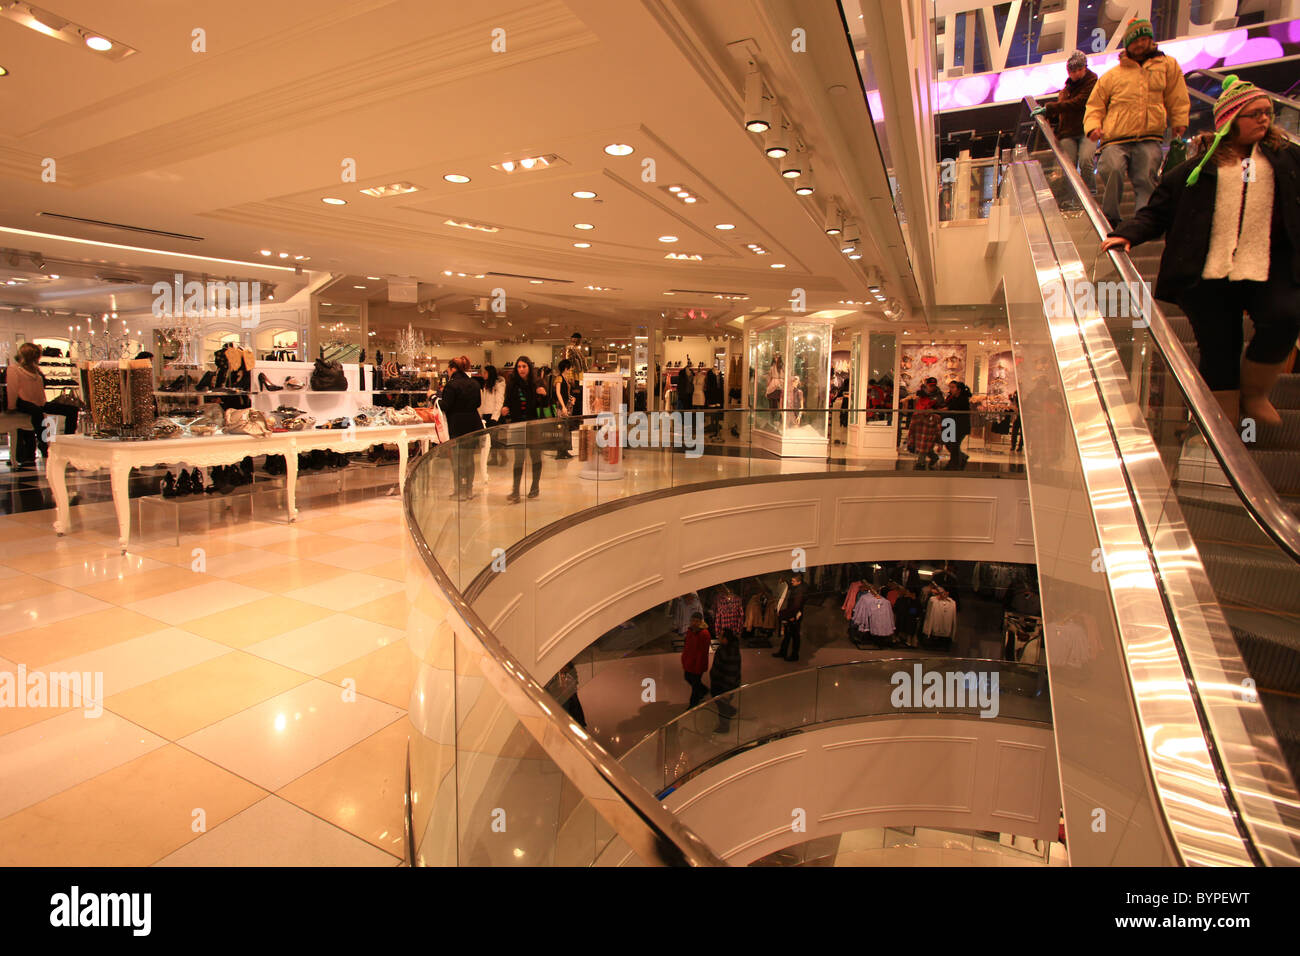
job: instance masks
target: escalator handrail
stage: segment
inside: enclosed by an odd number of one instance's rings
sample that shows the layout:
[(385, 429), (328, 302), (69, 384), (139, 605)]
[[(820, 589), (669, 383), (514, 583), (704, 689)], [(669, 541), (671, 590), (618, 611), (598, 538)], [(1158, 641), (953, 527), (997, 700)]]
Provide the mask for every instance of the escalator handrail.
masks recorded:
[[(1265, 93), (1274, 103), (1278, 103), (1300, 112), (1300, 101), (1260, 88), (1260, 92)], [(1206, 76), (1222, 85), (1223, 81), (1227, 79), (1227, 75), (1211, 69), (1199, 68), (1184, 73), (1185, 79), (1198, 75)], [(1201, 96), (1208, 96), (1197, 89)], [(1194, 91), (1189, 86), (1189, 93)]]
[[(1145, 317), (1152, 341), (1187, 399), (1189, 411), (1228, 481), (1240, 498), (1243, 506), (1259, 526), (1293, 561), (1300, 563), (1300, 520), (1287, 509), (1276, 490), (1259, 469), (1198, 372), (1162, 310), (1150, 298), (1148, 313)], [(1028, 94), (1023, 101), (1066, 177), (1098, 235), (1105, 238), (1110, 232), (1109, 223), (1092, 193), (1086, 188), (1075, 166), (1063, 153), (1053, 131), (1043, 115), (1032, 116), (1039, 103)], [(1142, 288), (1145, 281), (1126, 252), (1113, 248), (1108, 251), (1124, 283), (1131, 288)]]

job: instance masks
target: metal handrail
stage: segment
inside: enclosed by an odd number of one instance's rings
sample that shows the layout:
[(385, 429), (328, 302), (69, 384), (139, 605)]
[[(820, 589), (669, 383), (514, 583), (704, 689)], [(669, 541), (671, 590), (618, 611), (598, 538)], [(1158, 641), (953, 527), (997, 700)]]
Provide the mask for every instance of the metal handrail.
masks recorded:
[[(1293, 561), (1300, 563), (1300, 520), (1286, 508), (1277, 492), (1250, 455), (1192, 362), (1162, 310), (1151, 300), (1145, 318), (1154, 343), (1188, 401), (1188, 408), (1229, 483), (1239, 496), (1246, 510), (1261, 528)], [(1042, 115), (1031, 115), (1039, 105), (1033, 96), (1027, 95), (1022, 101), (1052, 152), (1098, 235), (1105, 238), (1111, 231), (1108, 221), (1095, 198), (1085, 186), (1074, 164), (1064, 155), (1050, 125)], [(1146, 283), (1126, 252), (1113, 247), (1108, 252), (1125, 284), (1132, 288), (1141, 288)]]

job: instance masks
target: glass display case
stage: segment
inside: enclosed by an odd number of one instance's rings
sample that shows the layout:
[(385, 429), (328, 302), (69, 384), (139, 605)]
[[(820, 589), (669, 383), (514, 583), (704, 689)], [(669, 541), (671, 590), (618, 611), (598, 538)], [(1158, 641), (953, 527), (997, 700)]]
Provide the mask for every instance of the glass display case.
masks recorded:
[(826, 409), (829, 403), (830, 371), (833, 321), (801, 317), (780, 319), (751, 329), (748, 338), (750, 369), (750, 408), (754, 413), (754, 442), (758, 445), (784, 457), (820, 457), (826, 455), (829, 441)]
[(864, 332), (854, 335), (854, 364), (856, 380), (853, 386), (855, 408), (876, 410), (862, 413), (849, 422), (849, 447), (852, 452), (877, 457), (890, 457), (896, 454), (898, 414), (890, 410), (897, 406), (896, 380), (898, 373), (898, 338), (894, 332)]

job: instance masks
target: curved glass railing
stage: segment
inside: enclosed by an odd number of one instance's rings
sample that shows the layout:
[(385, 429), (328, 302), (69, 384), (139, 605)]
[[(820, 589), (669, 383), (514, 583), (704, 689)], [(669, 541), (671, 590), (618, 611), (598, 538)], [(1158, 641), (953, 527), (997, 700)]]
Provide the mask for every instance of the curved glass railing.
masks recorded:
[[(1180, 860), (1295, 862), (1300, 806), (1283, 748), (1295, 737), (1292, 709), (1299, 671), (1288, 651), (1295, 649), (1300, 541), (1294, 517), (1256, 467), (1191, 364), (1168, 319), (1155, 303), (1129, 255), (1099, 253), (1107, 222), (1040, 116), (1026, 122), (1025, 148), (1012, 168), (1016, 181), (1013, 200), (1024, 220), (1035, 271), (1034, 294), (1042, 296), (1036, 323), (1012, 323), (1013, 336), (1022, 341), (1023, 360), (1040, 370), (1059, 369), (1060, 393), (1047, 373), (1022, 388), (1036, 411), (1054, 409), (1051, 430), (1074, 423), (1078, 451), (1070, 454), (1026, 414), (1035, 499), (1084, 483), (1092, 499), (1087, 517), (1108, 560), (1123, 562), (1123, 569), (1106, 567), (1112, 607), (1128, 673), (1128, 691), (1145, 734), (1175, 728), (1204, 742), (1193, 774), (1188, 752), (1174, 760), (1170, 748), (1147, 745), (1145, 755)], [(1231, 820), (1240, 833), (1203, 841), (1217, 820)], [(1152, 697), (1151, 688), (1172, 679), (1191, 692)], [(1062, 581), (1063, 592), (1089, 593), (1079, 582)], [(1210, 769), (1195, 793), (1182, 785)], [(1199, 820), (1179, 818), (1188, 807), (1198, 807)], [(1052, 559), (1039, 540), (1039, 568)], [(1074, 458), (1079, 472), (1060, 466)]]
[[(639, 783), (661, 800), (693, 776), (735, 754), (777, 738), (832, 722), (910, 715), (981, 717), (981, 713), (1051, 726), (1052, 714), (1045, 667), (1008, 661), (942, 657), (906, 657), (856, 661), (805, 669), (745, 685), (696, 706), (648, 734), (618, 759)], [(915, 672), (940, 674), (944, 683), (960, 690), (960, 704), (928, 706), (894, 699), (898, 683), (893, 679), (900, 671), (911, 677)]]
[[(895, 409), (768, 409), (744, 412), (703, 409), (698, 417), (662, 419), (655, 443), (640, 433), (594, 435), (609, 419), (546, 419), (464, 436), (436, 446), (413, 463), (406, 482), (405, 509), (416, 560), (408, 562), (409, 640), (416, 658), (416, 678), (410, 711), (409, 859), (420, 865), (590, 865), (617, 834), (643, 862), (654, 865), (722, 865), (722, 861), (565, 713), (470, 605), (474, 580), (507, 568), (510, 547), (581, 512), (625, 498), (804, 474), (884, 474), (947, 463), (942, 440), (964, 435), (966, 477), (1023, 479), (1023, 457), (1009, 448), (1014, 433), (1011, 406), (997, 405), (976, 413)], [(791, 430), (825, 439), (824, 457), (778, 458), (770, 443)], [(518, 502), (508, 498), (517, 465), (520, 477)], [(538, 495), (530, 499), (536, 462)]]

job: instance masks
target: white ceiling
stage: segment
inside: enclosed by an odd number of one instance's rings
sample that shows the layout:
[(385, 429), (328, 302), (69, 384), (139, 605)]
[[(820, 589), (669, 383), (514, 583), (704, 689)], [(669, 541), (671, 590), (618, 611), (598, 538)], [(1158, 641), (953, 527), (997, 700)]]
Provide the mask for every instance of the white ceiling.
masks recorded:
[[(0, 129), (0, 225), (256, 263), (262, 248), (308, 255), (307, 268), (354, 276), (411, 277), (450, 304), (503, 288), (528, 323), (562, 314), (562, 322), (635, 323), (666, 309), (704, 308), (709, 331), (752, 308), (788, 309), (793, 288), (805, 288), (809, 312), (868, 297), (865, 267), (880, 262), (900, 299), (908, 293), (878, 246), (897, 244), (897, 227), (864, 231), (865, 259), (851, 264), (821, 229), (822, 206), (831, 196), (866, 213), (873, 197), (855, 194), (844, 164), (881, 167), (859, 88), (838, 99), (834, 116), (815, 108), (826, 90), (799, 88), (778, 24), (788, 5), (776, 0), (556, 0), (456, 3), (445, 0), (190, 0), (144, 0), (108, 6), (91, 0), (42, 0), (41, 6), (139, 50), (117, 63), (0, 18), (0, 87), (7, 120)], [(813, 154), (819, 193), (800, 199), (740, 123), (743, 64), (733, 45), (749, 37)], [(855, 76), (853, 56), (832, 0), (799, 0), (820, 76)], [(557, 153), (564, 162), (543, 171), (506, 175), (491, 164), (543, 153)], [(43, 211), (199, 237), (197, 242), (48, 218)], [(358, 190), (402, 180), (424, 187), (409, 195), (374, 199)], [(448, 218), (496, 226), (491, 234), (444, 225)], [(681, 183), (702, 201), (688, 206), (665, 189)], [(619, 141), (636, 148), (628, 157), (607, 156), (602, 147)], [(191, 51), (193, 29), (206, 30), (207, 53)], [(40, 181), (45, 158), (57, 162), (56, 182)], [(493, 29), (505, 30), (506, 52), (492, 52)], [(704, 261), (668, 261), (667, 252), (700, 254)], [(645, 159), (655, 161), (656, 182), (642, 181)], [(448, 172), (471, 176), (466, 186), (443, 181)], [(554, 280), (541, 283), (485, 274), (494, 272)], [(355, 161), (356, 182), (342, 181), (348, 160)], [(573, 199), (576, 189), (595, 190), (597, 200)], [(749, 296), (734, 302), (713, 298), (722, 292)], [(760, 243), (770, 254), (754, 256), (747, 243)], [(40, 243), (0, 243), (41, 252)], [(347, 199), (345, 206), (324, 205), (325, 196)]]

